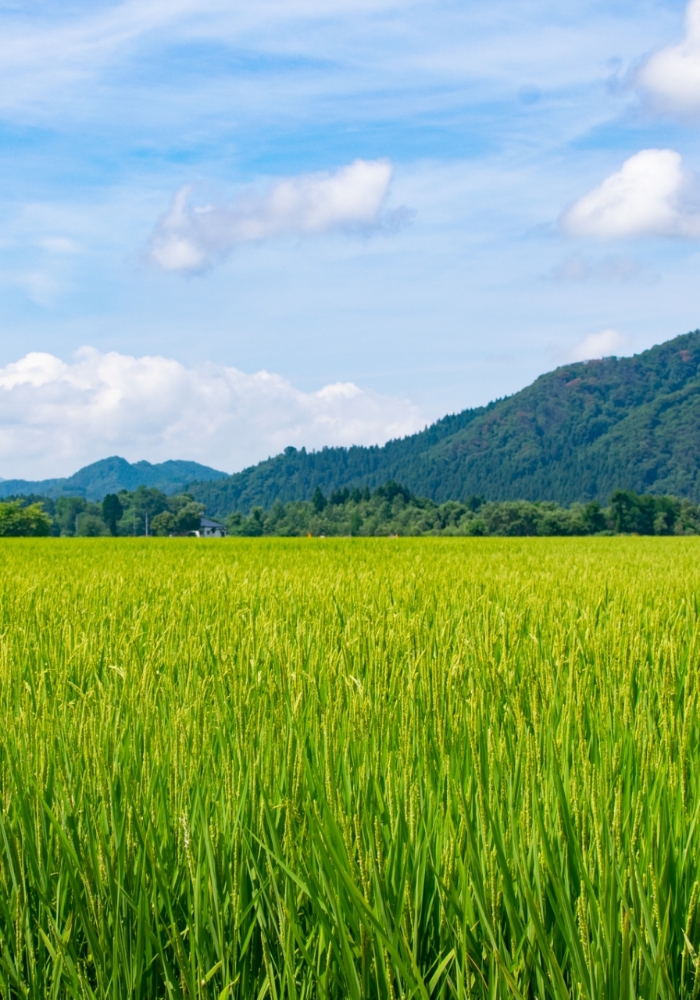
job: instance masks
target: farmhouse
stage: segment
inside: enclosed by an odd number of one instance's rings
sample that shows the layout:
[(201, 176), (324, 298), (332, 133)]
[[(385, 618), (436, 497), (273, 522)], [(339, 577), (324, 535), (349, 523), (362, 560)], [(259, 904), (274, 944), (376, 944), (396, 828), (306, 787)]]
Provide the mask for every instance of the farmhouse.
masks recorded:
[(199, 530), (189, 532), (190, 537), (216, 537), (220, 538), (226, 536), (226, 530), (225, 525), (202, 515)]

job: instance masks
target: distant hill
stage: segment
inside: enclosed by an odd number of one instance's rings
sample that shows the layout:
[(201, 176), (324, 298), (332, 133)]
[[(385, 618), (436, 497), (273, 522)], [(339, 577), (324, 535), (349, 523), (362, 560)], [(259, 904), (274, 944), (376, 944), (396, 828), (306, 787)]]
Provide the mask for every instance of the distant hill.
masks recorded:
[(228, 477), (195, 484), (190, 490), (215, 518), (236, 510), (247, 513), (254, 505), (268, 508), (276, 501), (309, 499), (317, 485), (326, 494), (345, 486), (377, 486), (393, 478), (415, 493), (439, 502), (479, 495), (491, 500), (551, 500), (563, 504), (594, 499), (605, 502), (616, 487), (645, 493), (670, 494), (700, 502), (700, 331), (694, 331), (629, 358), (615, 358), (564, 365), (510, 397), (442, 419), (417, 434), (376, 447), (328, 448), (316, 453), (287, 448), (283, 454)]
[(139, 486), (156, 487), (164, 493), (171, 495), (182, 491), (193, 480), (203, 483), (227, 477), (227, 474), (195, 462), (174, 460), (156, 464), (140, 461), (132, 464), (116, 455), (84, 467), (70, 477), (40, 481), (12, 480), (0, 480), (0, 497), (27, 494), (35, 494), (55, 498), (62, 496), (81, 496), (91, 501), (101, 501), (107, 493), (116, 493), (123, 489), (133, 491)]

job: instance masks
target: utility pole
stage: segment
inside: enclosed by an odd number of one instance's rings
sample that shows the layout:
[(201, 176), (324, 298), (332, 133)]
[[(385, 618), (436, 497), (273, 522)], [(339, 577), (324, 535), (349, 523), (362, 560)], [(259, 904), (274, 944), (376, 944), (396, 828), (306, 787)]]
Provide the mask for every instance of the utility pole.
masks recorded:
[(145, 537), (148, 537), (148, 513), (146, 510), (145, 517)]

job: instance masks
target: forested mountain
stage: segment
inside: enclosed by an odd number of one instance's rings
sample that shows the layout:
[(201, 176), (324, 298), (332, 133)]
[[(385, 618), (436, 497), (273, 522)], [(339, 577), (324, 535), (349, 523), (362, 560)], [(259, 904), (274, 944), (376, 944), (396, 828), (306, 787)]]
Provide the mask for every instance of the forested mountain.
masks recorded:
[(195, 462), (174, 460), (156, 464), (140, 461), (132, 464), (116, 455), (84, 467), (70, 477), (40, 481), (12, 480), (0, 481), (0, 497), (34, 494), (55, 498), (62, 496), (82, 496), (91, 501), (101, 501), (106, 494), (127, 490), (132, 491), (141, 486), (154, 487), (167, 494), (179, 493), (194, 479), (203, 482), (225, 477), (226, 474)]
[(487, 500), (541, 500), (567, 504), (596, 500), (605, 504), (616, 488), (700, 501), (700, 331), (694, 331), (630, 358), (614, 358), (566, 365), (542, 376), (522, 391), (486, 406), (447, 416), (418, 433), (379, 447), (327, 448), (315, 453), (288, 447), (283, 454), (231, 476), (195, 462), (131, 463), (116, 456), (88, 465), (69, 478), (38, 481), (0, 480), (0, 497), (34, 494), (46, 497), (81, 496), (90, 501), (101, 501), (106, 494), (146, 486), (171, 495), (187, 490), (214, 517), (224, 517), (236, 510), (246, 514), (254, 507), (310, 499), (317, 486), (326, 495), (344, 487), (375, 488), (392, 479), (400, 482), (414, 494), (441, 502), (479, 496)]
[(206, 506), (209, 515), (222, 517), (235, 510), (247, 512), (255, 506), (270, 507), (275, 501), (308, 500), (317, 486), (326, 494), (343, 487), (375, 487), (391, 479), (402, 483), (415, 494), (441, 502), (479, 495), (488, 500), (549, 500), (564, 504), (594, 500), (605, 503), (617, 487), (643, 493), (670, 494), (700, 502), (700, 331), (694, 331), (630, 358), (610, 358), (561, 366), (514, 395), (483, 407), (446, 417), (417, 434), (376, 447), (329, 448), (309, 453), (289, 448), (282, 454), (220, 481), (190, 485), (189, 492)]

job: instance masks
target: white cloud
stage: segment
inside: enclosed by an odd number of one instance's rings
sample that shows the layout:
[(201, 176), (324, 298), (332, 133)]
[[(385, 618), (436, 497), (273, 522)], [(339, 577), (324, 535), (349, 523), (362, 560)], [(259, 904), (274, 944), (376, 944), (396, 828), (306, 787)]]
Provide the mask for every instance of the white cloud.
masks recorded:
[(621, 169), (604, 180), (602, 184), (582, 197), (564, 213), (560, 220), (561, 229), (570, 235), (603, 239), (620, 239), (644, 236), (660, 236), (700, 238), (700, 213), (696, 201), (696, 179), (683, 165), (681, 155), (670, 149), (646, 149), (627, 159)]
[(186, 186), (178, 192), (170, 209), (160, 220), (150, 242), (148, 257), (151, 262), (166, 271), (197, 272), (209, 267), (226, 255), (236, 245), (290, 234), (311, 235), (341, 229), (367, 230), (379, 225), (400, 221), (402, 217), (395, 212), (387, 215), (382, 212), (392, 174), (390, 161), (381, 159), (374, 161), (357, 160), (333, 173), (308, 174), (276, 181), (263, 193), (249, 192), (230, 203), (195, 206), (190, 201), (191, 190)]
[(418, 408), (409, 402), (363, 390), (352, 383), (332, 383), (315, 392), (301, 392), (280, 376), (263, 371), (248, 375), (234, 368), (210, 365), (190, 370), (177, 361), (157, 356), (139, 358), (83, 347), (69, 364), (50, 354), (34, 352), (0, 369), (0, 470), (4, 478), (43, 478), (69, 474), (84, 464), (117, 452), (130, 460), (162, 461), (171, 458), (196, 460), (230, 472), (277, 453), (288, 445), (316, 448), (326, 445), (374, 444), (410, 433), (425, 425)]
[(624, 349), (628, 346), (628, 339), (615, 329), (606, 329), (601, 332), (590, 334), (573, 349), (570, 354), (570, 361), (582, 361), (602, 358), (611, 356)]
[(700, 113), (700, 0), (691, 0), (686, 11), (686, 34), (679, 44), (665, 47), (652, 55), (636, 74), (635, 82), (648, 96), (656, 110), (682, 115), (695, 115)]

